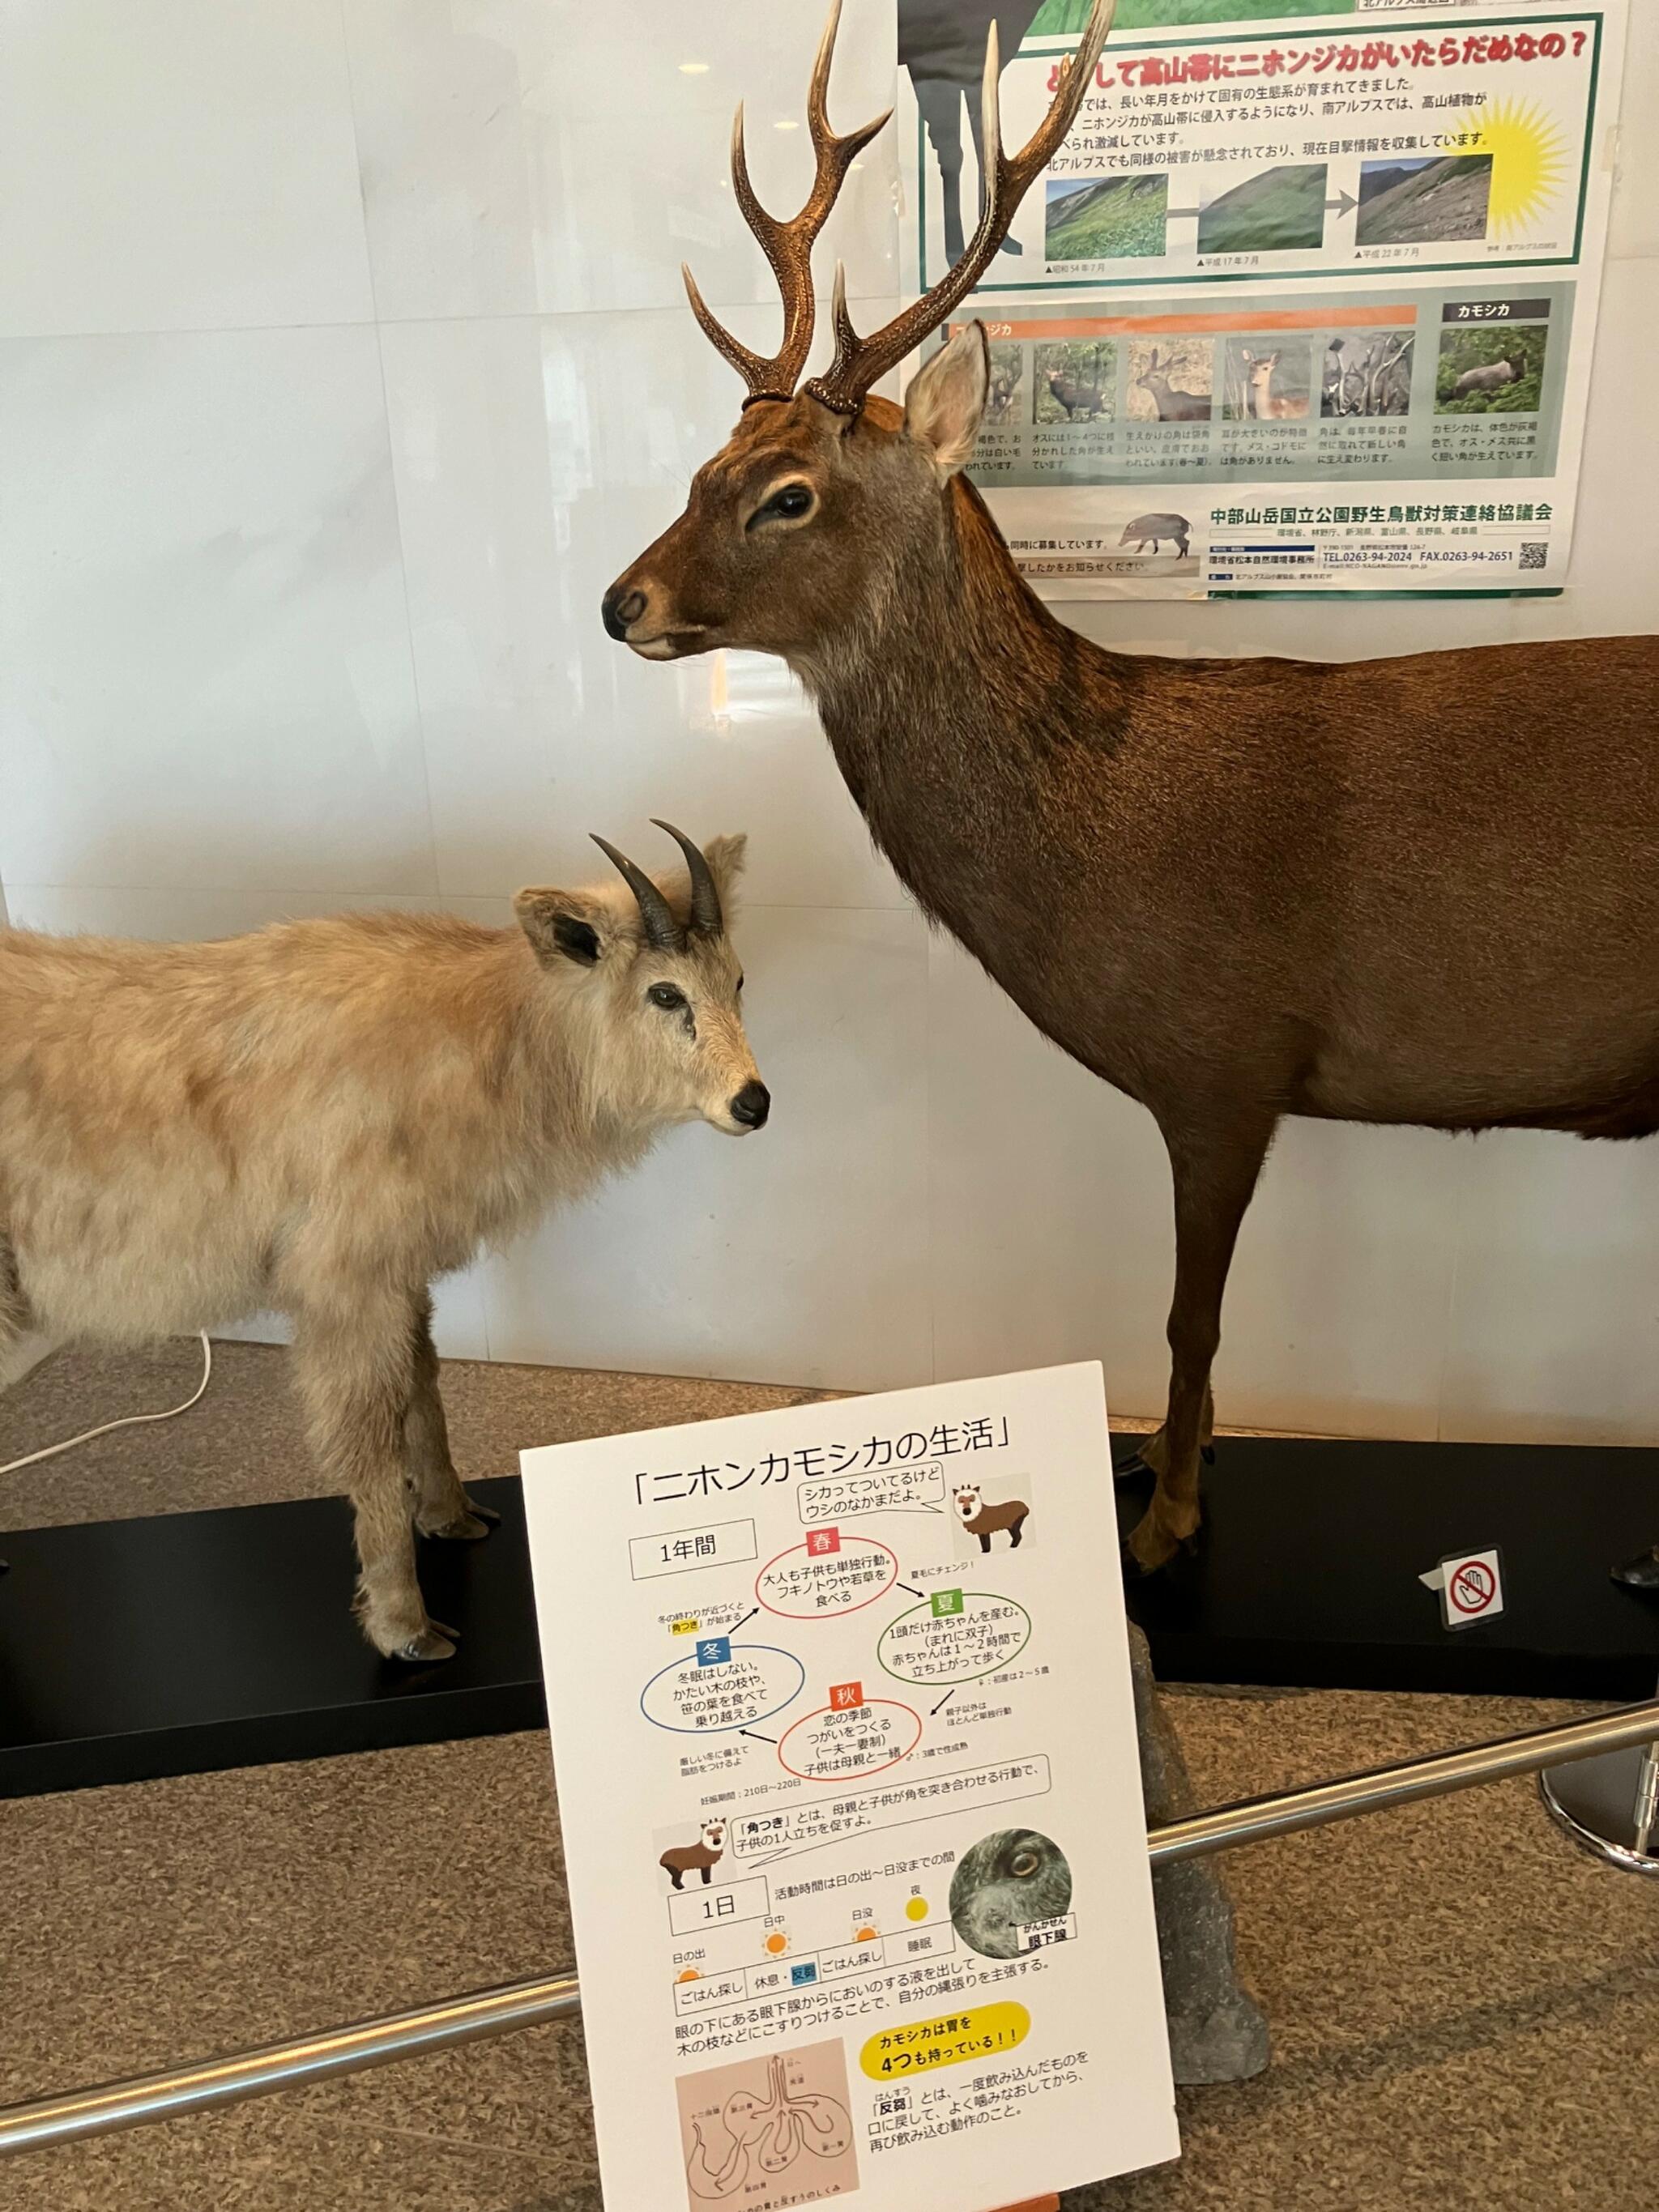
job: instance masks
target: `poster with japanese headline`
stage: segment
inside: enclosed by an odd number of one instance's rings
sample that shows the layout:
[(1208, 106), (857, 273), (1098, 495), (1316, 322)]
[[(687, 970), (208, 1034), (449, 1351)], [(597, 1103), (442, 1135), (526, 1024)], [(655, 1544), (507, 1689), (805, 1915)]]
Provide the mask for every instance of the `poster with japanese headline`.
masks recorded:
[[(1116, 23), (1069, 138), (1027, 195), (1006, 244), (963, 311), (985, 321), (993, 340), (990, 404), (971, 471), (1033, 587), (1051, 599), (1557, 592), (1566, 581), (1616, 144), (1626, 0), (1571, 9), (1534, 0), (1120, 0)], [(999, 21), (1004, 142), (1017, 147), (1038, 124), (1089, 10), (1089, 0), (897, 0), (906, 288), (916, 295), (936, 281), (978, 217), (978, 83), (988, 21)]]
[(846, 2197), (864, 2212), (990, 2212), (1179, 2155), (1129, 1670), (1101, 1368), (1089, 1364), (825, 1403), (525, 1452), (524, 1489), (606, 2212), (775, 2212)]

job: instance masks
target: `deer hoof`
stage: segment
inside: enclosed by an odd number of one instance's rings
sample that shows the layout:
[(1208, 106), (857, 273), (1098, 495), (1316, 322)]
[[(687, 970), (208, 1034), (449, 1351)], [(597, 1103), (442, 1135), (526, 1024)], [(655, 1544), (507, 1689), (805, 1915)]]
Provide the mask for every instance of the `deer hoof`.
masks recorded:
[(1643, 1590), (1659, 1590), (1659, 1545), (1656, 1545), (1611, 1571), (1612, 1579), (1626, 1587)]
[(423, 1536), (443, 1541), (477, 1541), (488, 1536), (500, 1516), (474, 1506), (470, 1510), (439, 1525), (420, 1528)]
[(1151, 1472), (1139, 1451), (1136, 1451), (1125, 1460), (1114, 1465), (1113, 1471), (1114, 1480), (1119, 1481), (1133, 1479)]
[(453, 1656), (456, 1648), (453, 1631), (446, 1632), (436, 1622), (429, 1622), (426, 1629), (388, 1656), (401, 1661), (411, 1663), (435, 1662)]

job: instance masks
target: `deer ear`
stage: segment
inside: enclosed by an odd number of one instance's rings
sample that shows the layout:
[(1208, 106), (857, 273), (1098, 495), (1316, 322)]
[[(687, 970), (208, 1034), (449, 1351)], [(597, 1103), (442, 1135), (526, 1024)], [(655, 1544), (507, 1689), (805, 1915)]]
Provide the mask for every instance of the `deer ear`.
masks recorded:
[(617, 934), (616, 913), (597, 895), (547, 887), (520, 889), (513, 901), (514, 914), (542, 964), (549, 968), (563, 960), (586, 969), (596, 966), (615, 942)]
[(908, 386), (905, 404), (905, 428), (909, 437), (928, 448), (941, 483), (962, 468), (972, 455), (988, 392), (988, 342), (983, 325), (976, 320), (961, 331), (930, 359)]

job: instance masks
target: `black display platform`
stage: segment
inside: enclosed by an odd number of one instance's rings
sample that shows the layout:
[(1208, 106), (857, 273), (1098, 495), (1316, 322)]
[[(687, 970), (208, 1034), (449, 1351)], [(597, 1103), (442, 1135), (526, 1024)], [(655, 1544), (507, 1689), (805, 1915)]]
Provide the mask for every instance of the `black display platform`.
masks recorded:
[[(1651, 1698), (1659, 1677), (1659, 1600), (1612, 1583), (1608, 1570), (1659, 1539), (1659, 1451), (1632, 1449), (1224, 1438), (1204, 1478), (1205, 1528), (1198, 1552), (1129, 1590), (1129, 1611), (1148, 1634), (1155, 1670), (1163, 1680), (1566, 1697), (1620, 1702)], [(1497, 1619), (1447, 1630), (1437, 1595), (1417, 1579), (1450, 1555), (1498, 1547), (1502, 1553), (1506, 1610)], [(1151, 1492), (1149, 1476), (1120, 1484), (1119, 1522), (1127, 1534)], [(1130, 1440), (1118, 1438), (1117, 1457), (1131, 1456)]]
[[(0, 1534), (0, 1797), (536, 1728), (545, 1717), (519, 1482), (504, 1478), (471, 1486), (504, 1519), (486, 1543), (421, 1545), (422, 1581), (431, 1612), (462, 1632), (456, 1658), (426, 1668), (380, 1661), (362, 1640), (348, 1610), (353, 1571), (349, 1512), (341, 1500), (318, 1500)], [(1224, 1439), (1206, 1480), (1207, 1536), (1199, 1553), (1130, 1592), (1130, 1611), (1149, 1633), (1156, 1671), (1170, 1680), (1555, 1695), (1622, 1701), (1650, 1697), (1659, 1675), (1659, 1603), (1611, 1584), (1607, 1567), (1659, 1537), (1659, 1451)], [(1497, 1544), (1504, 1553), (1509, 1608), (1500, 1619), (1452, 1632), (1441, 1627), (1438, 1599), (1416, 1578), (1449, 1553)], [(1127, 1528), (1144, 1502), (1145, 1481), (1120, 1489), (1119, 1517)]]
[(472, 1494), (502, 1514), (501, 1525), (482, 1543), (420, 1543), (421, 1583), (431, 1613), (462, 1632), (457, 1656), (441, 1664), (415, 1668), (381, 1660), (363, 1640), (349, 1608), (355, 1574), (349, 1511), (343, 1499), (329, 1498), (0, 1534), (0, 1797), (533, 1729), (545, 1721), (520, 1482), (514, 1477), (471, 1484)]

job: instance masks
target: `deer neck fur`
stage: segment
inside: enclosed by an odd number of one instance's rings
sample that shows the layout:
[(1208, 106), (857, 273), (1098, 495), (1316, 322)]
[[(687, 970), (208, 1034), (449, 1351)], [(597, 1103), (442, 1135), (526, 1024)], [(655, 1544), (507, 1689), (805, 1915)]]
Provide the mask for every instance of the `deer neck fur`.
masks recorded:
[[(935, 532), (907, 532), (875, 589), (841, 623), (828, 623), (792, 663), (816, 704), (837, 763), (875, 840), (922, 907), (952, 931), (994, 975), (1044, 921), (1030, 909), (1030, 862), (1046, 848), (1051, 859), (1084, 833), (1097, 843), (1113, 835), (1112, 779), (1100, 767), (1127, 741), (1132, 700), (1146, 679), (1142, 663), (1109, 653), (1056, 620), (1021, 579), (978, 492), (960, 476), (951, 478)], [(1086, 823), (1079, 781), (1066, 773), (1066, 757), (1088, 755)]]

